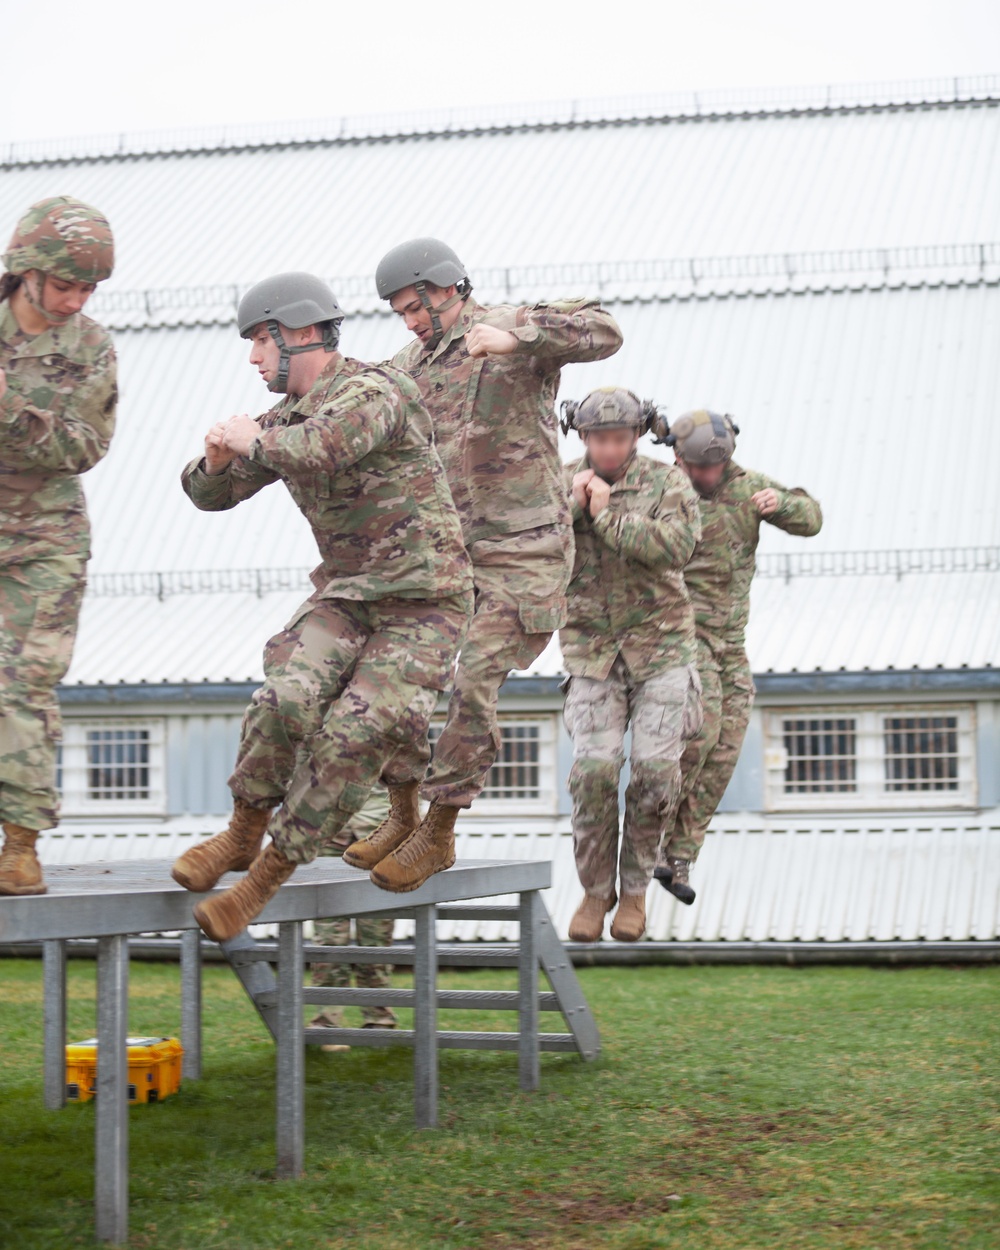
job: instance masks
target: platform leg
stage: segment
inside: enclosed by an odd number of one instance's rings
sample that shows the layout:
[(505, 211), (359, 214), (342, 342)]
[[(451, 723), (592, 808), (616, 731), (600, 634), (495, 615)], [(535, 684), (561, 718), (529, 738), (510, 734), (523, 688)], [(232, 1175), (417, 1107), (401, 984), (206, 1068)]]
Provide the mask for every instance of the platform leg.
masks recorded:
[(122, 935), (99, 938), (97, 961), (97, 1087), (95, 1145), (95, 1214), (96, 1236), (99, 1241), (118, 1243), (126, 1241), (128, 1234), (128, 1064), (127, 1041), (128, 1009), (128, 938)]
[(429, 905), (417, 909), (415, 915), (414, 961), (413, 972), (415, 997), (414, 1004), (414, 1069), (416, 1126), (421, 1129), (436, 1127), (438, 1116), (437, 999), (436, 906)]
[(540, 1083), (538, 984), (538, 945), (539, 897), (537, 891), (527, 891), (520, 894), (519, 977), (519, 1085), (522, 1090), (537, 1090)]
[(202, 1055), (202, 989), (201, 966), (201, 934), (199, 929), (183, 931), (181, 939), (181, 1038), (184, 1049), (182, 1073), (185, 1080), (197, 1080), (201, 1078)]
[(285, 922), (279, 925), (278, 951), (277, 1064), (277, 1175), (281, 1178), (295, 1178), (301, 1176), (304, 1168), (304, 1051), (303, 1028), (303, 943), (301, 922)]
[(43, 942), (44, 1007), (43, 1011), (44, 1055), (44, 1104), (47, 1109), (59, 1109), (65, 1105), (66, 1089), (66, 949), (64, 940), (48, 940)]

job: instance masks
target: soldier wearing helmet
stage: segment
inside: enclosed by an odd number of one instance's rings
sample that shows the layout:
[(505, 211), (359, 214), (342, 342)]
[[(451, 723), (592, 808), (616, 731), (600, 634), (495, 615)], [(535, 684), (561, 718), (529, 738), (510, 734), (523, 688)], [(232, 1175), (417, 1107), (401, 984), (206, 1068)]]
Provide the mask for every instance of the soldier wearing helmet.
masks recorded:
[[(622, 388), (601, 388), (578, 403), (563, 403), (564, 429), (576, 429), (586, 446), (583, 460), (565, 467), (565, 482), (572, 499), (576, 553), (569, 593), (568, 620), (559, 637), (569, 678), (564, 715), (575, 749), (569, 784), (573, 806), (574, 852), (584, 898), (571, 921), (569, 935), (575, 941), (597, 941), (602, 935), (606, 915), (618, 904), (610, 935), (620, 941), (638, 941), (645, 931), (645, 901), (663, 831), (670, 826), (681, 794), (681, 753), (702, 722), (693, 612), (681, 573), (701, 533), (697, 497), (682, 470), (636, 453), (640, 437), (649, 430), (661, 441), (668, 427), (655, 405)], [(619, 839), (619, 778), (624, 762), (624, 738), (631, 726), (631, 775), (626, 795), (623, 831)]]
[[(198, 508), (209, 511), (232, 509), (269, 484), (282, 480), (310, 524), (322, 561), (311, 577), (317, 590), (264, 649), (265, 680), (245, 713), (235, 768), (229, 782), (235, 805), (227, 830), (188, 850), (174, 865), (172, 876), (189, 890), (207, 892), (227, 870), (250, 870), (236, 886), (195, 906), (195, 916), (209, 937), (223, 941), (249, 924), (299, 864), (309, 862), (336, 841), (381, 777), (397, 790), (415, 794), (423, 768), (401, 750), (424, 736), (471, 615), (471, 573), (459, 522), (434, 445), (432, 424), (412, 379), (393, 366), (370, 366), (342, 356), (337, 347), (343, 313), (326, 283), (307, 273), (284, 273), (259, 283), (244, 295), (237, 313), (239, 332), (251, 342), (249, 360), (280, 401), (259, 419), (239, 415), (211, 427), (204, 452), (182, 472), (183, 488)], [(265, 830), (272, 841), (261, 850)]]
[(811, 536), (819, 532), (822, 522), (821, 506), (801, 488), (787, 489), (763, 474), (741, 468), (733, 459), (739, 428), (729, 416), (699, 409), (675, 420), (665, 441), (674, 448), (676, 462), (689, 478), (699, 496), (702, 536), (683, 573), (695, 611), (699, 671), (703, 689), (704, 723), (700, 734), (688, 744), (682, 763), (683, 795), (673, 824), (665, 833), (654, 876), (683, 903), (692, 904), (696, 894), (690, 884), (690, 869), (699, 854), (709, 824), (732, 776), (747, 728), (755, 692), (744, 641), (749, 609), (749, 595), (762, 520), (794, 535)]
[[(617, 351), (623, 339), (614, 320), (593, 301), (576, 300), (520, 306), (482, 306), (472, 296), (468, 271), (451, 248), (434, 238), (418, 238), (391, 249), (378, 264), (375, 285), (415, 338), (392, 359), (416, 381), (434, 422), (436, 441), (461, 520), (464, 540), (474, 568), (476, 607), (468, 638), (461, 650), (448, 716), (422, 789), (431, 806), (419, 828), (406, 819), (346, 853), (348, 863), (373, 869), (373, 878), (390, 890), (437, 870), (453, 856), (455, 817), (478, 796), (501, 743), (497, 714), (498, 693), (511, 670), (529, 667), (565, 619), (565, 598), (572, 562), (572, 530), (559, 461), (555, 401), (563, 363), (602, 359)], [(402, 855), (418, 860), (416, 869), (398, 867)], [(395, 796), (401, 810), (413, 811), (406, 796)], [(429, 759), (429, 746), (423, 741), (413, 749)]]
[(2, 259), (6, 271), (0, 278), (0, 813), (5, 835), (0, 861), (0, 894), (37, 894), (46, 891), (36, 848), (38, 833), (57, 824), (56, 753), (61, 724), (55, 689), (68, 669), (74, 644), (90, 548), (89, 522), (80, 477), (107, 454), (115, 423), (117, 397), (115, 352), (107, 332), (81, 312), (98, 283), (110, 276), (115, 258), (110, 224), (99, 211), (69, 196), (56, 196), (35, 203), (19, 221)]

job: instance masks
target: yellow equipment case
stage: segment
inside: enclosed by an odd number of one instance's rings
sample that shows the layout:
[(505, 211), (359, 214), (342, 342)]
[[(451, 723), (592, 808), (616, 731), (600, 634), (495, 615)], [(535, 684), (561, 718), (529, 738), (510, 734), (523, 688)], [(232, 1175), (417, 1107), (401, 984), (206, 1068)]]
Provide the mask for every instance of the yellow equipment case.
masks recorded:
[[(128, 1098), (130, 1103), (149, 1103), (161, 1101), (179, 1090), (181, 1082), (183, 1048), (178, 1039), (162, 1037), (128, 1037), (127, 1041), (128, 1053)], [(95, 1097), (97, 1081), (97, 1039), (93, 1038), (66, 1046), (66, 1098), (71, 1101), (87, 1101)]]

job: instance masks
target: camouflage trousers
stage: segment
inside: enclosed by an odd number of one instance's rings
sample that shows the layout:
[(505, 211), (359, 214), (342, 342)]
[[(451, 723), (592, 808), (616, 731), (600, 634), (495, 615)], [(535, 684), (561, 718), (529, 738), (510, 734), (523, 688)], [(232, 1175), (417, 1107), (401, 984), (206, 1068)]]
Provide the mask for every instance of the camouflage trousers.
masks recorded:
[[(373, 989), (388, 988), (391, 984), (391, 964), (361, 964), (313, 964), (310, 979), (314, 987), (350, 987), (352, 969), (357, 987)], [(365, 805), (336, 836), (325, 853), (339, 854), (356, 839), (366, 837), (387, 817), (389, 808), (388, 797), (384, 789), (376, 788)], [(359, 917), (354, 920), (358, 944), (368, 946), (390, 946), (393, 937), (394, 919), (382, 917)], [(351, 945), (351, 919), (346, 917), (315, 921), (314, 940), (318, 945), (341, 946)], [(397, 1016), (388, 1006), (366, 1005), (360, 1009), (364, 1025), (387, 1027), (397, 1024)], [(314, 1019), (331, 1027), (340, 1027), (343, 1022), (343, 1008), (332, 1004), (316, 1013)]]
[[(579, 880), (587, 892), (603, 898), (612, 896), (620, 879), (621, 893), (643, 894), (650, 881), (664, 829), (671, 827), (681, 795), (681, 759), (685, 744), (698, 732), (702, 720), (700, 680), (694, 666), (674, 667), (641, 682), (634, 682), (620, 654), (606, 680), (571, 677), (563, 714), (574, 745), (574, 760), (568, 781), (573, 807), (574, 849)], [(625, 797), (624, 824), (619, 855), (619, 780), (624, 761), (624, 737), (631, 726), (630, 778)]]
[(12, 539), (0, 533), (0, 820), (35, 830), (51, 828), (58, 822), (59, 802), (55, 787), (57, 746), (61, 738), (61, 719), (55, 689), (66, 673), (71, 659), (85, 584), (86, 555), (77, 553), (42, 555), (33, 559), (13, 558)]
[(710, 823), (734, 772), (746, 732), (755, 695), (755, 689), (746, 652), (741, 648), (724, 654), (719, 668), (715, 662), (699, 667), (703, 690), (704, 722), (700, 733), (687, 745), (682, 760), (682, 796), (672, 828), (664, 838), (661, 855), (693, 861), (697, 859)]
[[(566, 592), (574, 560), (572, 530), (564, 526), (550, 526), (473, 542), (468, 549), (474, 567), (475, 607), (467, 638), (461, 648), (445, 725), (434, 747), (433, 759), (422, 789), (423, 798), (457, 807), (469, 807), (482, 789), (502, 742), (497, 715), (498, 692), (512, 670), (526, 669), (544, 650), (555, 630), (565, 624)], [(414, 769), (421, 754), (429, 759), (429, 748), (423, 743), (410, 752), (409, 768)]]
[(315, 595), (305, 603), (283, 631), (268, 641), (264, 655), (265, 679), (244, 715), (236, 767), (228, 783), (234, 795), (257, 807), (280, 805), (268, 826), (273, 842), (288, 858), (300, 863), (310, 863), (364, 805), (379, 776), (390, 785), (419, 780), (426, 762), (396, 755), (410, 743), (424, 741), (440, 689), (445, 688), (471, 612), (470, 596), (454, 596), (434, 601), (396, 598), (371, 601), (328, 600)]

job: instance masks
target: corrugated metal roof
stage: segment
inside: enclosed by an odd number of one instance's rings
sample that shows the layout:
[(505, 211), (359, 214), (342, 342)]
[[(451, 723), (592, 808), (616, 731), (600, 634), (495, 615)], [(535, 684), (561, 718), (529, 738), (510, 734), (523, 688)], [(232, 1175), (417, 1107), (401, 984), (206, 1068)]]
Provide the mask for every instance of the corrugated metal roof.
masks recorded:
[[(657, 940), (753, 941), (992, 940), (1000, 936), (1000, 809), (974, 816), (830, 817), (823, 820), (769, 820), (716, 817), (692, 879), (700, 897), (687, 908), (653, 885), (648, 893), (648, 937)], [(552, 860), (554, 886), (542, 894), (562, 939), (582, 894), (575, 871), (571, 833), (565, 823), (540, 833), (537, 822), (512, 821), (493, 827), (471, 815), (457, 824), (459, 858)], [(43, 863), (83, 863), (103, 859), (164, 858), (164, 866), (213, 825), (176, 822), (169, 827), (123, 827), (117, 832), (69, 824), (41, 835), (40, 850)], [(439, 921), (439, 940), (516, 940), (518, 927), (503, 922)], [(396, 937), (409, 935), (410, 924), (397, 921)]]
[(0, 222), (13, 222), (29, 203), (54, 192), (70, 192), (103, 208), (117, 231), (119, 263), (109, 291), (214, 284), (245, 284), (282, 269), (303, 268), (329, 275), (371, 275), (380, 254), (404, 238), (426, 233), (448, 238), (475, 273), (494, 267), (675, 257), (707, 257), (995, 241), (1000, 200), (1000, 79), (983, 79), (984, 103), (951, 103), (939, 92), (896, 92), (902, 106), (867, 110), (863, 107), (739, 111), (656, 115), (599, 101), (576, 123), (428, 131), (410, 138), (405, 121), (386, 137), (363, 127), (346, 142), (281, 143), (151, 155), (120, 137), (126, 159), (87, 156), (87, 145), (58, 165), (10, 164), (0, 184)]
[[(812, 552), (992, 545), (1000, 541), (1000, 494), (995, 490), (993, 466), (1000, 462), (1000, 354), (1000, 287), (984, 284), (682, 300), (611, 305), (626, 335), (623, 350), (606, 362), (566, 367), (562, 393), (579, 396), (596, 385), (624, 384), (667, 405), (672, 414), (705, 404), (734, 413), (742, 426), (738, 459), (789, 484), (802, 484), (820, 499), (825, 509), (824, 531), (807, 545)], [(315, 552), (307, 527), (280, 486), (271, 487), (230, 514), (199, 514), (183, 496), (177, 476), (186, 460), (200, 451), (202, 434), (214, 421), (233, 412), (264, 410), (269, 396), (246, 361), (247, 347), (230, 327), (215, 326), (121, 332), (116, 336), (121, 358), (122, 416), (109, 458), (85, 478), (95, 530), (93, 571), (310, 566)], [(384, 359), (406, 340), (391, 316), (350, 318), (343, 331), (344, 350), (365, 359)], [(803, 550), (806, 544), (764, 526), (763, 551)], [(579, 448), (575, 439), (564, 444), (567, 458)]]

